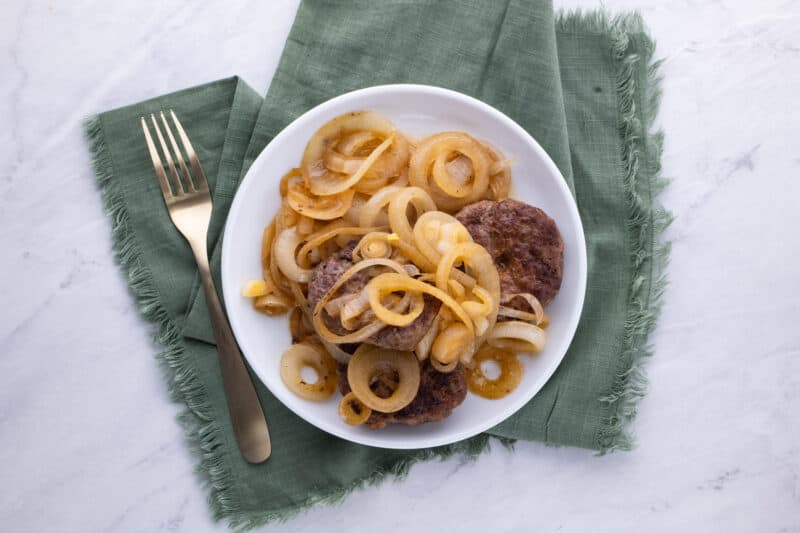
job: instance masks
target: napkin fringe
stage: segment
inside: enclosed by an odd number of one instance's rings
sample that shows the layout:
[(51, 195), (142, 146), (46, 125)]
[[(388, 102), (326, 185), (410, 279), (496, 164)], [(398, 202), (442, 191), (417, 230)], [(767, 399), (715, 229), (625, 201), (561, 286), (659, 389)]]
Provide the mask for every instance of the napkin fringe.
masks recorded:
[[(616, 377), (609, 391), (599, 399), (608, 407), (607, 421), (596, 435), (600, 453), (631, 449), (635, 442), (628, 425), (636, 415), (638, 403), (647, 392), (647, 380), (642, 361), (653, 353), (648, 337), (655, 327), (662, 305), (662, 295), (668, 283), (666, 273), (671, 243), (663, 241), (663, 233), (674, 218), (655, 198), (670, 181), (661, 176), (661, 157), (663, 149), (663, 132), (654, 125), (660, 102), (661, 90), (660, 61), (653, 59), (655, 44), (638, 12), (611, 17), (604, 9), (590, 12), (573, 11), (560, 15), (557, 23), (561, 31), (589, 31), (610, 35), (613, 55), (618, 65), (616, 88), (619, 108), (619, 132), (623, 146), (621, 158), (625, 171), (625, 192), (633, 274), (630, 288), (623, 339), (624, 349)], [(646, 65), (646, 75), (641, 99), (637, 100), (638, 73), (642, 63)]]
[(212, 407), (208, 399), (206, 391), (195, 371), (186, 361), (187, 356), (184, 341), (179, 329), (173, 322), (160, 302), (158, 292), (152, 282), (152, 276), (141, 258), (141, 252), (134, 234), (130, 229), (129, 219), (118, 180), (114, 180), (113, 162), (106, 143), (100, 115), (84, 120), (84, 132), (89, 145), (93, 167), (101, 192), (105, 208), (112, 221), (112, 247), (113, 255), (127, 277), (128, 284), (135, 296), (140, 314), (153, 325), (153, 338), (163, 349), (156, 355), (168, 380), (170, 394), (173, 400), (184, 403), (187, 407), (178, 416), (191, 450), (200, 460), (195, 469), (210, 487), (209, 501), (215, 518), (220, 519), (238, 511), (239, 504), (233, 490), (235, 482), (220, 452), (223, 447), (222, 429), (215, 421)]

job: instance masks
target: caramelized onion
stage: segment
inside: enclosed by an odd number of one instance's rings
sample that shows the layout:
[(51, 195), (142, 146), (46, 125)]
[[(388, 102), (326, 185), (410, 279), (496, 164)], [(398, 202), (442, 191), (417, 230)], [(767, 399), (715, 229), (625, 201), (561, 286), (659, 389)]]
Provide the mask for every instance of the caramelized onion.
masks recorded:
[(362, 402), (351, 392), (340, 399), (338, 410), (339, 414), (343, 421), (349, 425), (357, 426), (365, 422), (372, 415), (372, 410)]
[[(375, 411), (387, 413), (396, 412), (409, 404), (415, 397), (419, 388), (420, 380), (420, 368), (414, 353), (383, 349), (362, 343), (350, 360), (347, 371), (347, 379), (353, 393), (360, 401)], [(376, 395), (370, 387), (374, 379), (381, 374), (397, 373), (398, 383), (396, 388), (388, 398), (382, 398)]]
[[(457, 132), (445, 132), (430, 136), (420, 143), (409, 162), (409, 182), (414, 186), (420, 187), (428, 191), (438, 207), (443, 210), (452, 212), (483, 198), (486, 194), (489, 183), (489, 160), (484, 147), (469, 135)], [(460, 155), (469, 159), (472, 169), (472, 179), (466, 183), (461, 183), (463, 176), (452, 176), (444, 162), (454, 159)], [(434, 183), (430, 184), (430, 174), (432, 168)], [(437, 160), (441, 163), (436, 165)]]
[(453, 313), (467, 328), (472, 334), (473, 330), (472, 321), (459, 304), (445, 292), (438, 288), (427, 284), (417, 279), (411, 278), (405, 274), (389, 273), (383, 273), (373, 278), (368, 284), (375, 288), (371, 290), (378, 290), (385, 294), (393, 292), (398, 292), (411, 291), (428, 294), (440, 300), (446, 308), (450, 309)]
[(449, 251), (452, 247), (461, 242), (471, 242), (472, 238), (467, 229), (454, 217), (446, 213), (434, 210), (421, 214), (418, 218), (413, 229), (413, 241), (421, 253), (433, 263), (437, 265), (443, 254)]
[(403, 188), (394, 186), (388, 186), (373, 194), (361, 209), (359, 219), (359, 226), (364, 227), (379, 225), (389, 225), (388, 213), (382, 211), (388, 206), (395, 193), (399, 192)]
[[(395, 130), (390, 121), (373, 112), (361, 111), (338, 116), (322, 126), (311, 138), (304, 152), (301, 163), (301, 169), (305, 182), (314, 194), (325, 196), (339, 193), (351, 187), (361, 179), (369, 168), (392, 143)], [(359, 132), (370, 132), (383, 141), (381, 144), (373, 149), (354, 173), (345, 173), (331, 172), (325, 165), (325, 155), (329, 147), (334, 146), (345, 136)]]
[(308, 256), (313, 249), (317, 248), (325, 242), (341, 236), (350, 237), (362, 235), (376, 231), (381, 228), (367, 228), (343, 226), (339, 226), (331, 229), (324, 229), (308, 237), (306, 241), (297, 253), (297, 259), (298, 263), (303, 262)]
[(343, 190), (336, 194), (325, 196), (318, 196), (309, 190), (303, 181), (294, 182), (289, 184), (287, 196), (287, 201), (293, 210), (297, 213), (314, 219), (323, 220), (331, 220), (340, 217), (346, 213), (351, 206), (355, 191), (348, 189)]
[(420, 340), (415, 349), (415, 353), (419, 361), (423, 361), (428, 358), (434, 341), (439, 333), (440, 316), (438, 313), (428, 330)]
[(282, 231), (275, 240), (274, 255), (274, 259), (280, 270), (289, 280), (303, 283), (307, 283), (310, 279), (313, 270), (301, 268), (296, 262), (295, 255), (296, 250), (302, 241), (302, 237), (297, 233), (296, 228), (289, 228)]
[[(495, 348), (491, 346), (483, 345), (475, 355), (472, 367), (467, 369), (467, 383), (469, 390), (475, 394), (488, 399), (499, 399), (509, 394), (520, 384), (523, 374), (524, 368), (514, 353)], [(500, 375), (495, 379), (489, 379), (483, 372), (481, 365), (485, 361), (493, 361), (497, 363), (500, 369)]]
[(303, 311), (300, 307), (295, 307), (292, 311), (289, 318), (289, 329), (293, 342), (299, 342), (306, 338), (314, 335), (313, 329), (305, 319)]
[[(334, 361), (320, 345), (302, 342), (289, 347), (283, 354), (281, 358), (280, 375), (283, 382), (292, 392), (305, 399), (315, 401), (321, 401), (330, 397), (336, 389), (336, 366)], [(310, 367), (317, 373), (317, 380), (313, 383), (309, 383), (303, 380), (301, 373), (302, 367)]]
[(353, 261), (357, 261), (360, 257), (365, 259), (382, 257), (387, 258), (391, 255), (392, 249), (387, 240), (389, 234), (385, 232), (374, 232), (368, 233), (362, 237), (352, 252)]
[(510, 161), (503, 158), (502, 154), (493, 146), (485, 141), (480, 142), (485, 148), (491, 162), (489, 172), (490, 176), (489, 191), (490, 192), (489, 199), (500, 200), (507, 198), (510, 192), (511, 180)]
[(486, 341), (493, 346), (503, 349), (510, 350), (515, 352), (538, 353), (543, 349), (546, 342), (547, 333), (544, 330), (535, 325), (519, 321), (508, 321), (497, 323), (487, 337)]
[(434, 357), (430, 357), (430, 363), (432, 367), (436, 370), (441, 373), (449, 373), (456, 369), (459, 363), (459, 359), (456, 359), (446, 364), (441, 363)]
[(383, 298), (395, 291), (391, 289), (387, 289), (383, 286), (379, 276), (371, 280), (367, 285), (367, 289), (370, 307), (375, 314), (377, 318), (386, 324), (398, 327), (404, 327), (410, 324), (421, 315), (425, 304), (421, 293), (410, 291), (406, 292), (412, 296), (412, 308), (406, 313), (401, 313), (390, 310), (383, 304)]
[(431, 351), (431, 358), (445, 365), (459, 360), (463, 354), (473, 351), (471, 345), (474, 339), (472, 332), (462, 323), (453, 323), (439, 333), (434, 342)]
[(302, 180), (302, 173), (299, 168), (294, 168), (282, 176), (279, 185), (279, 190), (282, 197), (286, 197), (288, 190), (289, 184), (297, 181)]
[(421, 216), (424, 212), (436, 210), (436, 205), (433, 201), (428, 193), (423, 189), (418, 187), (407, 187), (402, 189), (392, 196), (389, 205), (389, 221), (392, 231), (398, 235), (401, 241), (411, 244), (415, 243), (412, 231), (412, 226), (408, 218), (408, 207), (413, 206), (416, 211), (417, 216)]
[(394, 136), (392, 134), (376, 147), (368, 157), (364, 159), (357, 171), (350, 175), (327, 172), (315, 174), (311, 173), (308, 183), (308, 187), (312, 193), (322, 196), (336, 195), (351, 189), (354, 186), (363, 178), (367, 171), (390, 146), (394, 140)]
[(258, 297), (253, 300), (253, 308), (262, 313), (272, 316), (280, 315), (286, 313), (292, 305), (291, 300), (282, 293), (276, 292), (274, 293)]
[[(545, 317), (544, 308), (538, 299), (531, 293), (505, 293), (501, 295), (500, 303), (510, 303), (516, 298), (523, 298), (529, 306), (533, 314), (533, 320), (536, 325), (540, 325)], [(523, 315), (511, 312), (516, 310), (504, 308), (504, 316), (508, 316), (530, 321), (530, 313)], [(526, 312), (518, 311), (518, 313), (524, 313)]]

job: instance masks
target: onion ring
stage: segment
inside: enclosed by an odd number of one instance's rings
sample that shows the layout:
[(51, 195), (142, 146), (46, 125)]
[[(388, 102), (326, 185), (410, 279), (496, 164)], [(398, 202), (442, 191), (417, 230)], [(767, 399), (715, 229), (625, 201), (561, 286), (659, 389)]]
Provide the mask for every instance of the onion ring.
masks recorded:
[[(280, 366), (280, 375), (283, 382), (292, 392), (305, 399), (315, 401), (322, 401), (330, 397), (336, 389), (336, 366), (334, 361), (322, 347), (311, 343), (292, 344), (282, 355)], [(317, 375), (317, 381), (313, 383), (308, 383), (303, 380), (300, 371), (304, 366), (312, 367)]]
[[(413, 154), (409, 163), (409, 181), (411, 185), (423, 188), (428, 192), (441, 210), (452, 212), (481, 199), (486, 195), (489, 183), (489, 160), (484, 147), (469, 135), (457, 132), (443, 132), (429, 137), (422, 141)], [(444, 164), (436, 165), (437, 158), (444, 162), (448, 154), (461, 154), (469, 159), (473, 170), (471, 184), (460, 184), (449, 175)], [(429, 176), (432, 166), (434, 171), (434, 184), (430, 183)]]
[(331, 220), (342, 216), (350, 209), (355, 192), (347, 189), (336, 194), (325, 196), (318, 196), (309, 190), (303, 181), (289, 183), (286, 199), (293, 211), (311, 218), (321, 220)]
[[(467, 369), (467, 385), (469, 390), (479, 396), (489, 399), (498, 399), (507, 395), (517, 388), (521, 381), (525, 369), (514, 353), (501, 350), (484, 344), (476, 353), (473, 361), (474, 365)], [(481, 368), (481, 363), (489, 360), (494, 361), (500, 366), (500, 375), (494, 380), (487, 378)]]
[(414, 239), (411, 225), (408, 219), (407, 210), (410, 204), (414, 207), (418, 216), (428, 211), (434, 211), (438, 208), (429, 194), (423, 189), (419, 187), (407, 187), (402, 189), (391, 197), (389, 204), (389, 221), (392, 232), (396, 233), (402, 241), (412, 244), (414, 243)]
[[(420, 368), (414, 353), (383, 349), (362, 343), (351, 358), (347, 370), (347, 379), (353, 393), (360, 401), (375, 411), (389, 413), (398, 411), (412, 402), (418, 392), (420, 381)], [(388, 398), (382, 398), (376, 395), (370, 388), (372, 380), (379, 374), (385, 372), (396, 372), (399, 379), (397, 387)]]
[(290, 280), (303, 283), (307, 283), (310, 279), (312, 274), (312, 270), (302, 268), (297, 264), (295, 253), (297, 248), (302, 241), (302, 237), (297, 233), (296, 228), (292, 227), (283, 230), (275, 239), (273, 252), (275, 253), (274, 260), (282, 273)]
[(544, 330), (535, 325), (519, 321), (507, 321), (497, 323), (490, 332), (485, 341), (495, 347), (516, 352), (537, 353), (541, 351), (545, 346), (547, 335)]
[(372, 410), (362, 402), (351, 392), (343, 397), (339, 403), (338, 410), (339, 414), (343, 421), (349, 425), (356, 426), (363, 424), (372, 415)]

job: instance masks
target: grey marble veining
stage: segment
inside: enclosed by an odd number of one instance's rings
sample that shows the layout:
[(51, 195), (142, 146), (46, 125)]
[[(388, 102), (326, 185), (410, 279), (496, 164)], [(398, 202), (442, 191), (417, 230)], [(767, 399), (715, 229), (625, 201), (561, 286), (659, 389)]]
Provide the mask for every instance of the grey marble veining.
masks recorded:
[[(365, 524), (379, 524), (383, 531), (445, 531), (456, 516), (462, 531), (641, 531), (800, 532), (800, 333), (796, 324), (800, 311), (800, 208), (800, 152), (797, 138), (800, 125), (800, 2), (793, 0), (605, 0), (609, 11), (639, 9), (647, 20), (663, 58), (664, 94), (659, 121), (666, 131), (664, 174), (675, 180), (662, 199), (677, 217), (667, 236), (674, 241), (668, 294), (654, 342), (657, 355), (647, 365), (651, 383), (635, 426), (639, 447), (633, 452), (599, 457), (588, 451), (519, 443), (515, 452), (497, 448), (476, 462), (453, 460), (417, 465), (404, 482), (389, 482), (353, 496), (337, 507), (318, 507), (287, 524), (265, 528), (304, 532), (360, 530)], [(238, 0), (193, 6), (188, 3), (78, 0), (67, 3), (36, 1), (4, 2), (0, 10), (0, 201), (0, 478), (0, 531), (195, 532), (226, 529), (212, 522), (170, 401), (153, 356), (155, 348), (111, 256), (109, 224), (93, 181), (79, 121), (93, 112), (236, 73), (264, 93), (275, 68), (298, 2)], [(599, 0), (562, 0), (557, 6), (595, 8)]]

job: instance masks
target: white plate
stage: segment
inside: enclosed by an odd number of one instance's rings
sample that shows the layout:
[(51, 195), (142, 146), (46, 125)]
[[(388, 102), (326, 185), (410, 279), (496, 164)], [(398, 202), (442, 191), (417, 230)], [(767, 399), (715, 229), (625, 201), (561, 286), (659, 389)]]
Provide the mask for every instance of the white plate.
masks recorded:
[[(222, 257), (222, 280), (227, 310), (236, 338), (252, 369), (274, 395), (299, 416), (322, 430), (354, 442), (384, 448), (407, 449), (424, 448), (452, 443), (473, 436), (503, 421), (532, 399), (554, 372), (568, 348), (577, 327), (583, 303), (586, 284), (586, 250), (583, 230), (576, 205), (559, 170), (538, 143), (516, 123), (497, 110), (475, 99), (453, 91), (422, 85), (386, 85), (359, 90), (336, 97), (305, 113), (277, 135), (258, 157), (242, 181), (232, 205), (225, 230)], [(260, 278), (260, 246), (262, 232), (280, 206), (279, 179), (289, 169), (298, 165), (307, 141), (321, 125), (340, 114), (356, 110), (373, 110), (391, 119), (400, 130), (416, 137), (447, 130), (459, 130), (489, 141), (512, 159), (513, 197), (544, 209), (557, 223), (565, 244), (564, 270), (561, 291), (547, 309), (551, 321), (546, 348), (536, 356), (520, 356), (526, 369), (520, 387), (501, 400), (486, 400), (471, 394), (446, 420), (414, 427), (393, 426), (377, 431), (345, 425), (337, 414), (338, 394), (327, 402), (317, 403), (301, 399), (286, 388), (279, 377), (279, 360), (290, 339), (286, 317), (272, 318), (253, 311), (249, 300), (239, 294), (246, 280)], [(274, 434), (282, 428), (271, 428)]]

